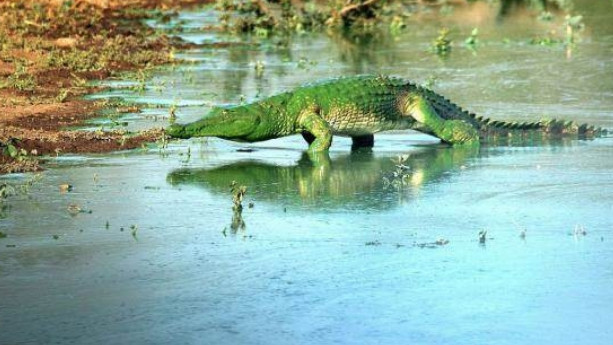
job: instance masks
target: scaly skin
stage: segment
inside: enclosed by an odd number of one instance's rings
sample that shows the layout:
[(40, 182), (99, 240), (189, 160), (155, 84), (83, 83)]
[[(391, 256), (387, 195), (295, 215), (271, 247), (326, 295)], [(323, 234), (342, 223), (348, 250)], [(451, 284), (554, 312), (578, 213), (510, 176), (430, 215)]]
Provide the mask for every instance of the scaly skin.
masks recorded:
[(235, 141), (256, 142), (300, 133), (309, 144), (309, 151), (316, 152), (329, 150), (333, 135), (350, 136), (353, 140), (353, 147), (372, 147), (374, 143), (373, 133), (395, 129), (411, 129), (433, 135), (450, 145), (464, 145), (479, 144), (480, 137), (522, 135), (529, 133), (584, 136), (598, 135), (607, 131), (585, 125), (555, 120), (526, 123), (495, 121), (479, 117), (464, 110), (447, 99), (428, 89), (398, 78), (378, 76), (357, 76), (330, 80), (300, 87), (295, 90), (277, 95), (251, 104), (214, 108), (209, 115), (197, 121), (183, 125), (175, 124), (168, 129), (168, 134), (175, 138), (186, 138), (211, 136)]

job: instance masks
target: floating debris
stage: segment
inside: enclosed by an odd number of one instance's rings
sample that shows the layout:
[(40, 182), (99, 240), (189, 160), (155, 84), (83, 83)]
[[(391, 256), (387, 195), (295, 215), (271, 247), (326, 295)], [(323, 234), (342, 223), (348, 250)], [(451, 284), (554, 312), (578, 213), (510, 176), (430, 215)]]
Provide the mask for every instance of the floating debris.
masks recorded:
[(73, 186), (72, 185), (67, 183), (62, 183), (64, 184), (60, 184), (59, 187), (60, 193), (64, 193), (71, 192), (73, 190)]
[(442, 238), (440, 238), (433, 242), (418, 243), (414, 243), (414, 246), (420, 248), (431, 248), (429, 249), (440, 247), (448, 244), (449, 240)]
[(443, 238), (439, 238), (435, 243), (437, 245), (441, 246), (445, 245), (449, 243), (449, 240)]
[(93, 211), (84, 209), (79, 205), (75, 203), (72, 203), (68, 205), (67, 210), (72, 216), (75, 216), (80, 213), (86, 213), (91, 214), (92, 212)]
[(69, 204), (67, 208), (68, 212), (72, 215), (75, 215), (84, 211), (82, 209), (78, 204), (71, 203), (73, 204)]
[(140, 113), (141, 111), (141, 110), (138, 106), (134, 105), (130, 105), (132, 106), (126, 106), (118, 107), (114, 110), (118, 113)]
[(132, 237), (136, 240), (138, 240), (136, 234), (137, 236), (138, 226), (135, 224), (134, 224), (130, 226), (131, 232)]
[(577, 224), (575, 227), (574, 232), (574, 236), (578, 237), (579, 236), (586, 236), (587, 234), (587, 232), (583, 225)]

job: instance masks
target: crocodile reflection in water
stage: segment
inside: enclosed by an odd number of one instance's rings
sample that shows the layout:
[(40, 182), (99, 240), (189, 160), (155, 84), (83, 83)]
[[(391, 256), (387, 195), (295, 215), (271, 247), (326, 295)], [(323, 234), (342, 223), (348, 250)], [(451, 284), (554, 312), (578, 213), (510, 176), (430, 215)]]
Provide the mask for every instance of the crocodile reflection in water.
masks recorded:
[(255, 161), (242, 161), (214, 168), (200, 169), (183, 168), (171, 172), (166, 178), (171, 185), (191, 185), (200, 186), (220, 194), (227, 194), (230, 183), (235, 181), (248, 187), (250, 199), (257, 201), (268, 201), (285, 205), (293, 205), (298, 204), (312, 208), (378, 210), (388, 209), (398, 203), (398, 197), (409, 198), (426, 184), (442, 179), (449, 172), (460, 169), (470, 157), (475, 157), (480, 151), (476, 148), (452, 149), (444, 148), (425, 148), (410, 154), (404, 165), (409, 166), (407, 184), (400, 191), (387, 187), (384, 178), (390, 178), (396, 168), (393, 154), (380, 157), (370, 151), (357, 151), (331, 160), (325, 153), (316, 166), (306, 153), (294, 166), (281, 166)]

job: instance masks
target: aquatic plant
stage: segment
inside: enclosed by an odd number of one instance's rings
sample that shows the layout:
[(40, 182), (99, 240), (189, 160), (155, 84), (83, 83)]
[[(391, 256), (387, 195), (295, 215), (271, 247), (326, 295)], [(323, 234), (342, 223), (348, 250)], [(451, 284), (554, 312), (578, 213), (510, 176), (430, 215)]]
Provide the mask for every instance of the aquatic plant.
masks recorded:
[(177, 118), (176, 113), (178, 106), (177, 102), (174, 102), (170, 105), (169, 110), (169, 122), (170, 124), (174, 124), (175, 123)]
[(137, 237), (138, 225), (134, 224), (130, 226), (131, 232), (132, 237), (137, 241), (138, 239)]
[(384, 188), (392, 187), (397, 190), (403, 189), (402, 187), (410, 184), (410, 179), (411, 175), (410, 172), (410, 168), (404, 164), (410, 156), (408, 155), (398, 155), (396, 159), (391, 159), (394, 164), (395, 169), (388, 178), (387, 176), (382, 177)]
[(485, 244), (485, 243), (487, 239), (487, 230), (483, 229), (484, 230), (480, 230), (478, 234), (479, 242), (481, 244)]
[(433, 52), (442, 57), (448, 56), (451, 51), (452, 47), (452, 41), (449, 37), (450, 32), (448, 28), (443, 28), (439, 30), (439, 35), (432, 43)]
[(575, 43), (576, 39), (577, 32), (584, 29), (583, 17), (580, 15), (571, 16), (570, 14), (567, 14), (565, 18), (566, 34), (566, 43), (571, 44)]
[(2, 183), (1, 185), (0, 183), (0, 204), (2, 201), (10, 196), (15, 194), (15, 188), (12, 186), (6, 183)]
[(424, 87), (430, 89), (432, 89), (435, 85), (438, 80), (438, 77), (435, 75), (429, 75), (426, 79), (426, 80), (423, 84)]
[(475, 48), (478, 42), (478, 28), (474, 28), (471, 32), (470, 36), (469, 37), (465, 39), (464, 44), (470, 48)]
[(553, 33), (549, 32), (547, 36), (541, 37), (534, 37), (530, 39), (529, 43), (534, 45), (549, 46), (550, 46), (562, 43), (563, 41), (553, 36)]
[(180, 156), (184, 156), (185, 158), (181, 160), (181, 164), (188, 164), (191, 159), (191, 148), (189, 145), (185, 154), (183, 153), (179, 153)]
[(233, 210), (236, 211), (242, 211), (243, 208), (242, 203), (245, 193), (246, 195), (247, 187), (243, 185), (241, 185), (235, 181), (232, 181), (230, 185), (230, 189), (232, 196), (233, 206)]
[(242, 202), (247, 190), (247, 187), (236, 182), (237, 181), (232, 181), (230, 185), (230, 190), (232, 195), (233, 207), (232, 206), (233, 214), (232, 219), (230, 227), (231, 227), (233, 233), (235, 233), (239, 230), (243, 230), (246, 228), (246, 224), (242, 216), (242, 211), (243, 209)]
[(402, 29), (406, 28), (407, 24), (405, 22), (403, 17), (397, 15), (392, 17), (392, 19), (390, 23), (390, 32), (393, 34), (399, 34)]
[(256, 73), (256, 77), (262, 77), (263, 75), (264, 70), (265, 66), (263, 62), (261, 60), (257, 60), (255, 63), (254, 68)]
[(6, 218), (7, 214), (11, 207), (7, 200), (11, 197), (19, 195), (25, 195), (29, 193), (32, 187), (36, 182), (40, 181), (42, 177), (39, 173), (31, 176), (23, 183), (14, 184), (5, 182), (0, 184), (0, 219)]

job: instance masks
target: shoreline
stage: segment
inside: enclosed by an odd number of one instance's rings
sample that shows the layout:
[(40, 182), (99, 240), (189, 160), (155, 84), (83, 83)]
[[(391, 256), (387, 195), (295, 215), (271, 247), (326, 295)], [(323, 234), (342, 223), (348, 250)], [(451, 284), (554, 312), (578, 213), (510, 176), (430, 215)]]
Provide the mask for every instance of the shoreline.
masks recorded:
[(51, 0), (31, 2), (11, 0), (0, 4), (0, 18), (3, 24), (0, 28), (0, 98), (0, 119), (0, 174), (41, 171), (40, 156), (68, 153), (100, 153), (137, 148), (160, 139), (164, 134), (162, 128), (134, 133), (123, 130), (97, 131), (69, 130), (65, 128), (85, 125), (87, 120), (102, 116), (101, 111), (116, 106), (110, 102), (87, 100), (82, 97), (105, 89), (86, 84), (90, 81), (107, 79), (121, 72), (135, 72), (179, 62), (171, 54), (172, 49), (182, 49), (190, 46), (165, 35), (158, 35), (142, 21), (147, 18), (173, 16), (173, 11), (205, 3), (193, 0), (138, 0), (126, 1), (96, 0), (67, 2)]

